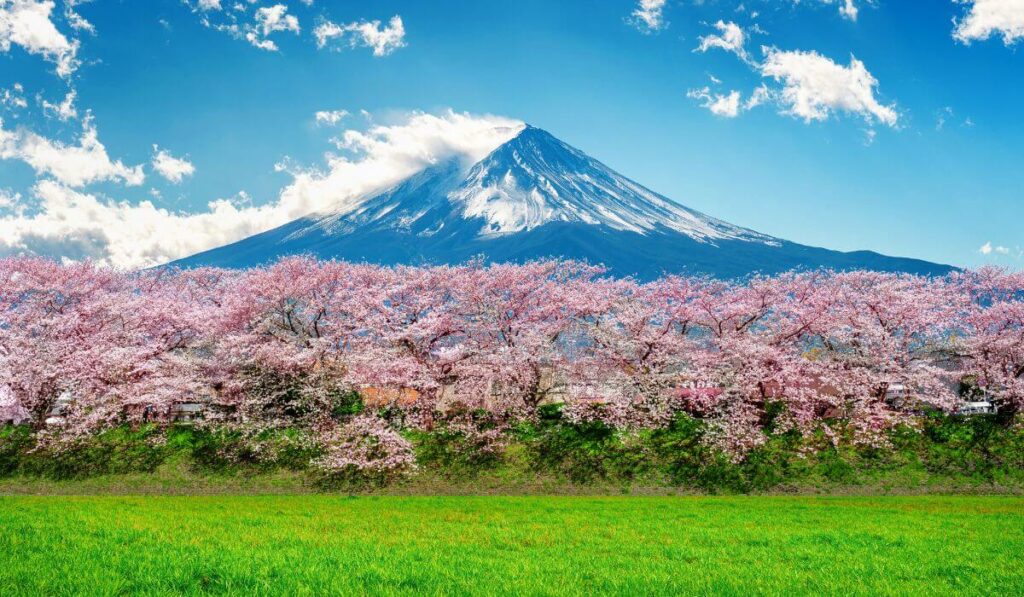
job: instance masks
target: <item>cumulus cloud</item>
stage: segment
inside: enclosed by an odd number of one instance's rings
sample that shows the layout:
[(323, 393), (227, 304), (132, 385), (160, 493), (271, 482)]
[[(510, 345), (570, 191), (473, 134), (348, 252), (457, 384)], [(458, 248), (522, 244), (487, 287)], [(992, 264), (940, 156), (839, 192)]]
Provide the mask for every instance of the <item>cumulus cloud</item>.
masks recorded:
[(394, 123), (375, 125), (366, 130), (344, 130), (337, 142), (347, 155), (328, 154), (323, 168), (288, 169), (293, 178), (272, 203), (252, 206), (245, 196), (211, 201), (204, 212), (186, 214), (172, 212), (145, 201), (134, 204), (76, 190), (53, 180), (40, 180), (31, 191), (37, 204), (33, 210), (0, 217), (0, 254), (36, 254), (86, 258), (126, 269), (157, 265), (250, 236), (312, 213), (338, 213), (355, 209), (367, 198), (391, 186), (427, 166), (452, 157), (462, 157), (468, 162), (477, 161), (523, 128), (522, 122), (497, 116), (478, 116), (450, 111), (442, 114), (412, 113)]
[(74, 29), (95, 34), (95, 29), (93, 25), (79, 14), (76, 10), (77, 6), (93, 1), (91, 0), (64, 0), (64, 16), (69, 25)]
[(1003, 256), (1007, 256), (1014, 254), (1018, 257), (1024, 255), (1024, 252), (1018, 247), (1015, 251), (1008, 247), (1000, 245), (994, 245), (989, 241), (979, 248), (978, 252), (983, 255), (987, 256), (992, 255)]
[[(687, 94), (690, 98), (700, 100), (700, 105), (718, 116), (732, 118), (747, 110), (769, 103), (779, 106), (782, 113), (800, 118), (807, 122), (825, 120), (835, 113), (846, 113), (860, 116), (870, 124), (879, 123), (892, 127), (896, 126), (899, 118), (894, 104), (884, 105), (876, 97), (878, 82), (861, 61), (851, 55), (849, 66), (843, 66), (814, 51), (783, 51), (773, 47), (762, 47), (763, 60), (759, 62), (745, 49), (749, 39), (749, 33), (735, 23), (718, 20), (713, 26), (718, 32), (700, 37), (695, 52), (704, 53), (715, 48), (734, 54), (766, 81), (758, 87), (743, 101), (740, 91), (731, 91), (725, 94), (715, 93), (708, 87), (692, 89)], [(710, 77), (716, 85), (721, 83), (717, 78)], [(874, 138), (873, 131), (868, 133), (870, 139)], [(756, 26), (750, 30), (761, 32)]]
[(641, 31), (645, 33), (657, 32), (666, 28), (668, 24), (664, 19), (663, 11), (666, 4), (666, 0), (639, 0), (637, 7), (632, 13), (630, 22)]
[(703, 53), (710, 49), (717, 48), (735, 54), (745, 62), (750, 62), (745, 46), (747, 36), (743, 29), (735, 23), (719, 20), (713, 25), (720, 33), (700, 37), (698, 47), (693, 51)]
[(26, 108), (29, 104), (24, 96), (24, 87), (19, 83), (15, 83), (9, 88), (0, 90), (0, 106), (13, 110)]
[(168, 181), (178, 185), (185, 177), (193, 176), (195, 170), (194, 165), (186, 159), (174, 157), (165, 150), (161, 150), (157, 145), (153, 146), (154, 155), (152, 161), (152, 165), (155, 170)]
[(20, 204), (21, 198), (21, 194), (8, 189), (0, 188), (0, 211), (16, 209)]
[(133, 268), (156, 264), (234, 240), (264, 229), (259, 218), (267, 214), (245, 213), (230, 200), (222, 199), (211, 202), (207, 211), (192, 215), (175, 213), (155, 206), (148, 200), (135, 204), (107, 199), (100, 196), (71, 189), (55, 181), (43, 180), (32, 189), (38, 205), (34, 213), (0, 217), (0, 254), (30, 254), (47, 255), (76, 260), (89, 259), (119, 268)]
[(295, 33), (299, 33), (300, 29), (297, 17), (287, 14), (287, 6), (283, 4), (278, 4), (273, 6), (257, 8), (255, 19), (263, 35), (267, 36), (276, 31), (290, 31)]
[(854, 21), (857, 19), (858, 13), (858, 9), (853, 0), (844, 0), (839, 10), (842, 15), (847, 18)]
[(203, 26), (225, 33), (236, 39), (244, 40), (254, 47), (264, 50), (274, 52), (279, 50), (277, 43), (269, 37), (278, 32), (288, 32), (298, 35), (301, 31), (298, 17), (289, 13), (287, 4), (281, 3), (257, 7), (250, 14), (249, 10), (257, 0), (240, 0), (229, 5), (221, 0), (182, 0), (198, 17)]
[(47, 60), (55, 64), (58, 75), (62, 77), (69, 77), (79, 66), (77, 55), (79, 44), (78, 40), (70, 40), (57, 29), (51, 17), (55, 2), (51, 0), (0, 0), (0, 52), (9, 52), (13, 44), (19, 46), (29, 53), (43, 56)]
[(249, 43), (258, 48), (270, 51), (277, 51), (278, 47), (275, 42), (269, 39), (270, 34), (280, 31), (288, 31), (296, 34), (301, 33), (298, 18), (293, 15), (287, 14), (287, 6), (283, 4), (278, 4), (273, 6), (261, 7), (255, 11), (255, 25), (249, 27), (245, 34), (245, 38)]
[[(838, 11), (841, 16), (851, 21), (856, 21), (859, 14), (859, 5), (862, 0), (818, 0), (819, 4), (830, 5), (838, 5)], [(803, 3), (806, 5), (814, 3), (806, 0), (791, 0), (794, 5), (799, 5)], [(865, 0), (869, 4), (873, 4), (875, 0)]]
[(374, 56), (385, 56), (406, 45), (404, 40), (405, 34), (404, 26), (401, 17), (396, 15), (392, 17), (387, 26), (383, 28), (379, 20), (354, 22), (346, 24), (338, 24), (328, 21), (323, 21), (315, 28), (314, 33), (319, 48), (323, 48), (332, 42), (337, 41), (352, 48), (361, 47), (372, 48)]
[(744, 109), (749, 110), (766, 103), (773, 101), (775, 94), (767, 85), (763, 84), (754, 91), (744, 104)]
[(80, 187), (91, 183), (103, 181), (119, 181), (130, 186), (141, 185), (145, 178), (142, 166), (127, 166), (119, 160), (111, 160), (104, 145), (98, 140), (98, 133), (88, 114), (83, 120), (81, 134), (76, 145), (70, 145), (44, 137), (28, 129), (7, 130), (0, 118), (0, 159), (13, 159), (23, 161), (32, 167), (38, 175), (51, 177), (70, 187)]
[(851, 56), (849, 66), (843, 66), (814, 51), (783, 51), (773, 48), (765, 48), (765, 59), (759, 68), (762, 76), (780, 82), (782, 87), (777, 93), (777, 100), (782, 104), (784, 113), (800, 118), (807, 122), (828, 119), (833, 112), (844, 112), (860, 116), (870, 123), (876, 121), (894, 128), (898, 124), (898, 115), (893, 105), (882, 105), (874, 95), (878, 82), (865, 67), (864, 63)]
[(345, 110), (331, 110), (327, 111), (317, 111), (315, 114), (315, 120), (318, 125), (329, 126), (333, 126), (338, 124), (342, 120), (349, 115), (349, 112)]
[(377, 124), (364, 131), (354, 129), (346, 130), (336, 140), (336, 145), (348, 155), (326, 154), (326, 168), (287, 168), (295, 180), (281, 192), (280, 201), (293, 217), (313, 212), (342, 211), (353, 208), (364, 198), (392, 185), (429, 165), (454, 156), (463, 156), (469, 161), (476, 161), (516, 134), (523, 126), (520, 121), (494, 116), (477, 116), (449, 111), (439, 115), (415, 112), (392, 125)]
[[(856, 21), (859, 13), (859, 9), (857, 5), (857, 0), (820, 0), (823, 4), (832, 5), (838, 5), (838, 11), (841, 16), (852, 21)], [(795, 4), (800, 4), (800, 0), (793, 0)]]
[(51, 103), (40, 96), (39, 100), (45, 114), (57, 118), (62, 121), (67, 121), (78, 117), (78, 113), (75, 104), (77, 93), (73, 88), (67, 93), (65, 97), (60, 103), (56, 104)]
[(713, 115), (729, 118), (733, 118), (739, 115), (741, 106), (740, 104), (741, 96), (740, 92), (734, 90), (724, 95), (711, 92), (710, 88), (705, 87), (700, 89), (691, 90), (686, 94), (689, 98), (701, 100), (701, 106), (708, 109)]
[(967, 44), (977, 40), (986, 40), (995, 35), (1001, 35), (1005, 45), (1009, 46), (1024, 38), (1024, 0), (953, 0), (968, 7), (965, 15), (955, 23), (953, 37), (960, 42)]

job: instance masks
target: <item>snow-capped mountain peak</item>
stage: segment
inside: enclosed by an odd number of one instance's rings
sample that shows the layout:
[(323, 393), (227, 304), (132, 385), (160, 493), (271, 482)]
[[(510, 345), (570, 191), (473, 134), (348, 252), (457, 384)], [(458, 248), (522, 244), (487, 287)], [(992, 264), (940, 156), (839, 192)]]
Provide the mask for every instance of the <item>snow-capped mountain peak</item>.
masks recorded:
[(247, 239), (182, 260), (178, 265), (253, 266), (287, 254), (306, 253), (322, 257), (390, 264), (461, 263), (480, 256), (492, 261), (519, 261), (551, 257), (563, 257), (604, 264), (612, 274), (652, 278), (668, 272), (703, 273), (727, 277), (811, 267), (854, 268), (943, 274), (949, 267), (908, 259), (892, 258), (868, 252), (844, 253), (796, 244), (733, 225), (682, 206), (624, 176), (542, 130), (526, 125), (481, 160), (471, 163), (459, 156), (440, 161), (382, 192), (348, 203), (333, 212), (311, 215)]
[(608, 227), (615, 230), (644, 234), (666, 228), (679, 232), (698, 240), (733, 239), (771, 242), (770, 237), (734, 226), (681, 206), (620, 175), (603, 164), (538, 128), (526, 126), (519, 134), (472, 167), (463, 183), (447, 197), (460, 208), (465, 218), (482, 218), (486, 222), (480, 232), (484, 235), (512, 234), (533, 229), (551, 222), (572, 222)]

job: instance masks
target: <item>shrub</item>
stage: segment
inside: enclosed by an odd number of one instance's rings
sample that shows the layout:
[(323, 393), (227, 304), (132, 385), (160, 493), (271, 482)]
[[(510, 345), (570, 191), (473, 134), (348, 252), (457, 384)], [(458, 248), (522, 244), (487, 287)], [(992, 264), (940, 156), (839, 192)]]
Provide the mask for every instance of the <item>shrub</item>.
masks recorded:
[(152, 472), (165, 460), (167, 453), (160, 430), (151, 424), (136, 428), (121, 426), (65, 442), (48, 443), (44, 446), (22, 452), (19, 471), (27, 474), (61, 478), (73, 478), (104, 474), (120, 474), (136, 472)]
[(506, 423), (484, 409), (470, 411), (464, 410), (438, 414), (430, 431), (412, 431), (409, 435), (415, 444), (418, 462), (440, 472), (446, 476), (472, 476), (480, 471), (497, 466), (511, 438)]
[(34, 446), (35, 442), (31, 428), (22, 425), (16, 426), (12, 425), (0, 426), (0, 476), (6, 476), (15, 472), (21, 467), (25, 454)]
[(196, 466), (213, 471), (226, 472), (237, 470), (269, 471), (280, 468), (298, 471), (307, 469), (311, 460), (319, 456), (321, 451), (316, 439), (309, 432), (293, 428), (265, 430), (253, 433), (241, 429), (176, 427), (168, 431), (168, 444), (174, 452), (183, 452), (188, 454)]
[(574, 483), (588, 483), (596, 481), (627, 481), (641, 476), (654, 464), (649, 458), (646, 442), (650, 432), (646, 431), (633, 432), (617, 430), (601, 421), (570, 422), (563, 417), (561, 408), (552, 406), (541, 412), (536, 423), (524, 423), (518, 427), (517, 432), (527, 447), (529, 460), (535, 470), (552, 472)]
[(385, 484), (406, 475), (416, 469), (415, 454), (411, 443), (379, 417), (372, 415), (360, 415), (345, 424), (334, 428), (324, 434), (321, 439), (323, 455), (313, 463), (323, 474), (325, 483), (330, 484), (340, 482), (368, 482), (376, 484)]

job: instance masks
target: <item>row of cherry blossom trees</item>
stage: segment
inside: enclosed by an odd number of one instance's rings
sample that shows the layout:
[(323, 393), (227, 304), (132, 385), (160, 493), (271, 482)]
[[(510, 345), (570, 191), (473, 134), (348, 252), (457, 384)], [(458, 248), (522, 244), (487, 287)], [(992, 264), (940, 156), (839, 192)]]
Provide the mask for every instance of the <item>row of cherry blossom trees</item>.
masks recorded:
[[(364, 415), (339, 427), (338, 406), (356, 392), (373, 405), (404, 413), (404, 425), (429, 428), (441, 412), (480, 410), (501, 421), (534, 417), (542, 404), (562, 402), (564, 415), (574, 421), (599, 420), (623, 430), (666, 425), (681, 411), (706, 421), (709, 441), (738, 457), (765, 440), (765, 422), (771, 410), (773, 430), (793, 430), (870, 443), (883, 442), (885, 431), (928, 410), (957, 411), (965, 386), (998, 398), (1006, 410), (1024, 404), (1024, 274), (987, 269), (934, 278), (866, 272), (805, 272), (731, 282), (673, 275), (648, 283), (603, 277), (602, 269), (574, 262), (546, 261), (517, 265), (468, 264), (460, 267), (383, 267), (290, 257), (268, 267), (242, 271), (207, 269), (121, 273), (86, 263), (62, 264), (35, 258), (0, 259), (0, 418), (25, 422), (51, 441), (78, 437), (121, 424), (172, 423), (180, 403), (204, 404), (206, 423), (260, 429), (295, 426), (316, 430), (340, 445), (359, 444), (351, 436), (362, 428), (388, 433)], [(332, 449), (325, 458), (348, 462), (345, 450)]]

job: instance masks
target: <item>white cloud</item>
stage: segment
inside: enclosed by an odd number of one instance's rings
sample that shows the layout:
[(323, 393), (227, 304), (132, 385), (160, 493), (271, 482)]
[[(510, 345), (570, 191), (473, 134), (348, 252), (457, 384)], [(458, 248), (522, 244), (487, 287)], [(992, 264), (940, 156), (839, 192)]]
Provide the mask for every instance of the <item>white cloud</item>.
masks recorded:
[(749, 62), (749, 58), (744, 46), (747, 40), (747, 36), (743, 29), (733, 22), (724, 22), (720, 20), (713, 25), (720, 33), (700, 37), (698, 47), (693, 51), (703, 53), (713, 48), (718, 48), (735, 54), (745, 62)]
[(877, 121), (892, 127), (898, 123), (898, 115), (893, 105), (882, 105), (874, 95), (878, 82), (867, 70), (863, 63), (851, 55), (850, 65), (845, 67), (814, 51), (781, 51), (774, 48), (764, 48), (765, 59), (759, 70), (763, 77), (771, 78), (783, 85), (777, 96), (786, 113), (803, 119), (807, 122), (826, 119), (834, 112), (844, 112), (859, 115), (869, 122)]
[(28, 103), (24, 96), (24, 89), (22, 85), (18, 83), (14, 83), (11, 88), (0, 90), (0, 106), (10, 109), (22, 109), (27, 107)]
[(251, 21), (247, 22), (250, 8), (257, 4), (257, 0), (247, 0), (236, 2), (229, 6), (218, 0), (181, 0), (198, 15), (203, 26), (225, 33), (236, 39), (242, 40), (259, 49), (274, 52), (279, 50), (277, 43), (269, 37), (278, 32), (289, 32), (298, 35), (301, 31), (298, 17), (288, 13), (288, 6), (283, 3), (256, 7), (251, 14)]
[(405, 32), (401, 16), (393, 16), (388, 25), (382, 28), (380, 20), (362, 21), (345, 24), (338, 24), (328, 21), (324, 21), (317, 26), (314, 31), (318, 47), (323, 48), (335, 38), (343, 43), (347, 40), (348, 46), (353, 48), (361, 46), (372, 48), (374, 56), (385, 56), (406, 45), (404, 40)]
[(65, 9), (64, 16), (70, 26), (74, 29), (95, 34), (95, 29), (93, 25), (83, 17), (75, 10), (77, 6), (93, 1), (91, 0), (64, 0)]
[[(731, 118), (763, 104), (772, 103), (781, 106), (781, 113), (801, 118), (806, 122), (828, 119), (833, 113), (849, 113), (859, 115), (870, 124), (881, 123), (894, 128), (900, 118), (894, 104), (884, 105), (874, 96), (879, 82), (867, 70), (863, 63), (852, 56), (848, 66), (841, 65), (814, 51), (781, 51), (773, 47), (762, 47), (764, 58), (760, 63), (750, 55), (746, 48), (750, 34), (735, 23), (720, 20), (713, 24), (718, 33), (700, 36), (695, 52), (704, 53), (712, 49), (720, 49), (735, 55), (765, 79), (772, 80), (757, 87), (744, 102), (740, 91), (732, 91), (726, 94), (713, 93), (708, 87), (690, 90), (688, 96), (702, 101), (701, 106), (720, 116)], [(868, 142), (874, 140), (874, 130), (868, 133)], [(710, 77), (716, 85), (721, 82), (714, 77)], [(763, 32), (755, 26), (749, 31)]]
[(149, 200), (134, 204), (114, 201), (92, 194), (73, 190), (54, 181), (43, 180), (36, 184), (32, 192), (39, 203), (36, 213), (0, 218), (0, 254), (34, 254), (56, 256), (75, 260), (88, 259), (120, 268), (132, 268), (161, 263), (171, 259), (235, 240), (261, 230), (258, 214), (244, 214), (230, 200), (222, 199), (211, 202), (205, 212), (193, 215), (179, 214), (154, 206)]
[(62, 121), (67, 121), (78, 117), (77, 109), (74, 104), (76, 99), (77, 92), (73, 89), (66, 94), (64, 99), (58, 104), (51, 103), (44, 99), (40, 95), (39, 100), (43, 109), (44, 113), (55, 117)]
[(280, 31), (288, 31), (296, 34), (300, 33), (299, 20), (293, 15), (287, 14), (287, 6), (282, 3), (267, 7), (260, 7), (255, 14), (255, 26), (250, 26), (245, 34), (245, 39), (255, 47), (270, 51), (277, 51), (278, 47), (275, 42), (269, 39), (270, 34)]
[(958, 21), (954, 20), (956, 26), (952, 37), (966, 45), (976, 40), (985, 40), (994, 35), (1001, 35), (1005, 45), (1009, 46), (1024, 38), (1024, 0), (953, 0), (968, 7), (967, 13)]
[(666, 4), (666, 0), (639, 0), (637, 7), (632, 13), (630, 22), (641, 31), (645, 33), (650, 33), (660, 31), (666, 28), (668, 24), (664, 19), (663, 11)]
[(689, 98), (702, 100), (701, 106), (708, 109), (712, 114), (723, 117), (732, 118), (738, 116), (740, 109), (740, 105), (741, 95), (739, 91), (732, 91), (725, 95), (714, 93), (707, 87), (699, 89), (691, 90), (686, 94)]
[(276, 31), (290, 31), (295, 33), (299, 33), (300, 29), (297, 17), (287, 14), (287, 6), (282, 4), (278, 4), (270, 7), (262, 7), (257, 9), (255, 18), (257, 23), (260, 27), (263, 35), (267, 36)]
[(8, 189), (0, 188), (0, 211), (17, 209), (20, 204), (21, 198), (21, 194)]
[(76, 40), (70, 40), (57, 29), (50, 17), (55, 3), (51, 0), (0, 0), (0, 52), (8, 52), (14, 44), (33, 54), (40, 55), (55, 64), (58, 75), (62, 77), (69, 77), (80, 64), (76, 56), (80, 43)]
[(195, 171), (194, 165), (186, 159), (178, 158), (174, 157), (165, 150), (161, 150), (157, 145), (153, 145), (153, 149), (155, 153), (152, 162), (153, 168), (162, 176), (169, 181), (175, 184), (179, 183), (186, 177), (192, 176)]
[(744, 109), (749, 110), (768, 102), (773, 101), (774, 96), (774, 92), (768, 88), (764, 83), (756, 89), (744, 104)]
[(393, 125), (373, 125), (367, 131), (345, 130), (335, 141), (337, 146), (352, 156), (327, 154), (327, 170), (286, 168), (295, 180), (282, 191), (279, 200), (292, 217), (320, 211), (333, 211), (353, 207), (366, 195), (383, 189), (438, 161), (454, 156), (464, 156), (471, 161), (476, 161), (516, 134), (523, 124), (519, 121), (495, 116), (477, 116), (449, 111), (439, 115), (415, 112)]
[(315, 120), (318, 125), (331, 126), (337, 125), (342, 120), (349, 115), (349, 112), (345, 110), (331, 110), (329, 111), (317, 111), (315, 114)]
[(853, 0), (844, 0), (843, 4), (839, 10), (840, 14), (849, 19), (853, 21), (856, 21), (858, 14), (858, 9)]
[(32, 167), (38, 175), (50, 176), (71, 187), (78, 187), (101, 181), (120, 181), (129, 186), (141, 185), (145, 178), (142, 166), (128, 167), (120, 161), (111, 160), (104, 146), (98, 139), (98, 134), (88, 114), (83, 121), (83, 129), (77, 145), (70, 145), (49, 139), (27, 129), (7, 130), (0, 118), (0, 159), (14, 159), (23, 161)]
[[(948, 105), (935, 112), (936, 121), (935, 130), (940, 132), (946, 129), (948, 124), (955, 123), (959, 118), (953, 108)], [(975, 124), (970, 117), (964, 117), (960, 122), (959, 126), (969, 128)]]
[(0, 215), (0, 254), (39, 254), (92, 260), (127, 269), (156, 265), (244, 238), (311, 213), (336, 212), (354, 209), (365, 199), (431, 164), (450, 157), (464, 156), (467, 161), (478, 160), (521, 130), (522, 122), (496, 116), (477, 116), (449, 111), (442, 114), (411, 113), (394, 124), (373, 126), (366, 131), (346, 130), (338, 142), (351, 156), (328, 155), (325, 169), (291, 169), (293, 179), (272, 203), (253, 207), (246, 196), (212, 201), (203, 213), (181, 214), (158, 208), (147, 200), (134, 205), (71, 189), (53, 180), (38, 181), (32, 192), (39, 205), (29, 214)]
[(954, 116), (954, 111), (950, 106), (946, 106), (937, 112), (936, 117), (936, 125), (935, 127), (937, 131), (943, 130), (948, 119)]
[[(841, 16), (851, 21), (856, 21), (859, 14), (859, 9), (858, 4), (862, 0), (819, 0), (820, 4), (831, 5), (838, 5), (838, 11)], [(791, 0), (794, 5), (800, 5), (804, 0)], [(873, 4), (875, 0), (865, 0), (869, 4)]]
[(1015, 253), (1016, 257), (1021, 257), (1024, 253), (1019, 246), (1015, 251), (1008, 247), (1000, 245), (994, 245), (989, 241), (984, 244), (978, 250), (980, 254), (987, 256), (991, 255), (1008, 256)]

